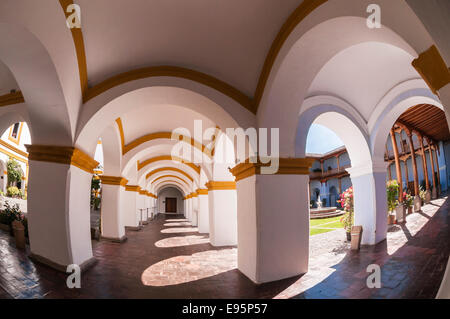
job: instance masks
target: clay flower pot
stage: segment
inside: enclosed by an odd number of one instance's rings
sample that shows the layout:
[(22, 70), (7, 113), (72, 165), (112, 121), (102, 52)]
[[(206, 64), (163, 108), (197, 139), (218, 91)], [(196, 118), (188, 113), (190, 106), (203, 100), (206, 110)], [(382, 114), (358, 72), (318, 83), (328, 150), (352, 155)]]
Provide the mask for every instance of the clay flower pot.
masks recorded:
[(395, 215), (391, 214), (389, 214), (388, 217), (388, 223), (389, 225), (393, 225), (395, 222)]
[(14, 235), (16, 243), (16, 247), (20, 249), (25, 249), (26, 245), (25, 232), (25, 228), (22, 222), (16, 220), (12, 222), (12, 228), (14, 232)]

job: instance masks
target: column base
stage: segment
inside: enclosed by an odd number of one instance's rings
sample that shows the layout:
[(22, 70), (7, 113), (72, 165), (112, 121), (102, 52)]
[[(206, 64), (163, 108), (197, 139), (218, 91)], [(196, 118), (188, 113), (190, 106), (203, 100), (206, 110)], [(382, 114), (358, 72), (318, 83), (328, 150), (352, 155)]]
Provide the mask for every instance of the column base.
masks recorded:
[(142, 230), (143, 227), (141, 226), (125, 226), (125, 230), (134, 231), (138, 231)]
[(142, 221), (143, 226), (144, 225), (148, 225), (148, 220), (144, 220), (146, 221)]
[(425, 203), (428, 204), (430, 203), (431, 199), (431, 191), (429, 190), (427, 190), (425, 194)]
[[(30, 253), (29, 258), (30, 259), (34, 262), (47, 266), (60, 272), (67, 273), (67, 266), (69, 265), (62, 265), (52, 261), (42, 256), (36, 254)], [(95, 257), (91, 257), (91, 258), (87, 260), (80, 265), (78, 265), (80, 268), (81, 272), (84, 272), (94, 266), (98, 261)]]
[(127, 241), (127, 237), (125, 235), (120, 238), (116, 238), (106, 237), (102, 236), (101, 239), (102, 240), (108, 241), (116, 243), (125, 243), (123, 242)]
[(405, 208), (404, 206), (400, 204), (400, 206), (397, 206), (395, 211), (396, 213), (396, 219), (398, 224), (401, 223), (406, 223), (406, 219)]
[(435, 188), (433, 188), (431, 194), (432, 199), (437, 199), (437, 189)]
[(413, 206), (414, 208), (414, 212), (422, 211), (421, 210), (421, 199), (419, 195), (416, 195), (414, 198), (414, 202)]

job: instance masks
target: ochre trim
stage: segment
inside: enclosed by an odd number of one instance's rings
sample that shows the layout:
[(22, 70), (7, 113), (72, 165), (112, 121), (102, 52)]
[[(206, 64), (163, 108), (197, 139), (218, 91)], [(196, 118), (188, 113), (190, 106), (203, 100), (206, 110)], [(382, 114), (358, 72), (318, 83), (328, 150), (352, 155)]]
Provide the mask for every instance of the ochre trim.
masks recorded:
[(182, 78), (194, 81), (210, 87), (226, 95), (236, 101), (249, 110), (252, 110), (252, 99), (234, 87), (218, 79), (204, 73), (185, 68), (174, 66), (152, 66), (133, 70), (116, 75), (100, 83), (89, 89), (84, 99), (85, 102), (112, 88), (128, 82), (151, 77), (173, 77)]
[(198, 196), (196, 192), (195, 194), (194, 192), (190, 194), (191, 198), (196, 198)]
[(82, 151), (76, 148), (72, 147), (61, 146), (39, 145), (25, 145), (29, 154), (28, 159), (30, 160), (56, 163), (72, 165), (92, 174), (94, 173), (94, 169), (100, 164), (88, 155)]
[(140, 170), (146, 166), (150, 164), (155, 162), (168, 160), (169, 161), (177, 161), (190, 167), (195, 170), (199, 175), (200, 173), (200, 167), (190, 162), (178, 157), (167, 155), (161, 155), (163, 156), (159, 156), (152, 158), (148, 159), (142, 162), (138, 161), (137, 164), (137, 169)]
[(16, 104), (24, 103), (25, 101), (21, 91), (17, 91), (17, 92), (5, 94), (5, 95), (0, 96), (0, 107)]
[(28, 165), (28, 161), (25, 157), (25, 159), (18, 156), (6, 150), (0, 148), (0, 153), (4, 154), (17, 160)]
[(235, 190), (236, 188), (236, 182), (230, 181), (210, 181), (204, 185), (208, 188), (208, 191), (221, 190)]
[[(314, 158), (279, 158), (279, 166), (278, 171), (274, 174), (278, 175), (282, 174), (289, 175), (309, 175), (310, 171), (309, 170), (315, 160)], [(269, 167), (271, 163), (264, 164), (259, 161), (255, 163), (250, 163), (248, 159), (243, 163), (241, 163), (230, 169), (230, 171), (236, 179), (236, 182), (251, 176), (261, 174), (261, 167)]]
[[(86, 102), (85, 97), (87, 93), (88, 89), (88, 81), (87, 66), (85, 48), (83, 34), (81, 28), (72, 28), (70, 29), (72, 36), (76, 52), (80, 79), (81, 92), (83, 97), (83, 101)], [(64, 14), (67, 19), (71, 13), (67, 13), (66, 10), (69, 5), (74, 4), (73, 0), (59, 0), (61, 6), (63, 10)]]
[(190, 184), (181, 178), (177, 176), (173, 175), (164, 175), (162, 176), (161, 176), (157, 178), (151, 182), (152, 184), (157, 182), (157, 181), (162, 179), (165, 178), (175, 178), (185, 183), (187, 187)]
[(11, 150), (12, 151), (24, 157), (28, 158), (28, 153), (25, 152), (4, 141), (0, 139), (0, 145)]
[(171, 167), (162, 167), (164, 168), (159, 168), (154, 170), (150, 172), (146, 175), (146, 179), (148, 179), (153, 175), (160, 172), (167, 171), (172, 171), (180, 173), (187, 177), (192, 183), (194, 181), (192, 177), (188, 174), (180, 169)]
[[(81, 89), (84, 103), (106, 91), (116, 86), (135, 80), (151, 77), (157, 77), (166, 76), (182, 78), (197, 82), (210, 87), (226, 95), (234, 100), (253, 113), (256, 114), (259, 105), (270, 74), (276, 59), (280, 51), (286, 40), (298, 24), (302, 22), (310, 13), (323, 4), (328, 0), (304, 0), (289, 17), (281, 28), (273, 42), (264, 62), (264, 63), (253, 98), (249, 97), (238, 89), (218, 79), (204, 73), (185, 68), (173, 66), (155, 66), (138, 69), (119, 74), (108, 79), (98, 84), (91, 88), (88, 88), (88, 81), (86, 56), (82, 31), (76, 28), (71, 29), (74, 43), (77, 55), (80, 77)], [(68, 17), (65, 8), (74, 2), (70, 0), (59, 0), (65, 16)]]
[(208, 195), (208, 189), (197, 189), (196, 191), (197, 195)]
[[(161, 182), (154, 186), (156, 190), (158, 188), (159, 190), (160, 185), (164, 183), (174, 184), (182, 188), (182, 190), (184, 186), (185, 188), (185, 185), (177, 181), (171, 180), (164, 180), (166, 181), (161, 181)], [(163, 185), (165, 186), (168, 184)]]
[(140, 188), (139, 186), (135, 185), (125, 185), (125, 189), (126, 191), (135, 192), (139, 192)]
[[(199, 142), (194, 140), (194, 138), (190, 138), (183, 135), (177, 135), (175, 139), (172, 138), (172, 132), (157, 132), (155, 133), (151, 133), (136, 139), (123, 147), (123, 155), (124, 155), (133, 149), (146, 142), (158, 139), (164, 139), (180, 141), (190, 140), (190, 144), (211, 158), (212, 156), (212, 151), (207, 148), (206, 146)], [(122, 130), (123, 133), (123, 127)]]
[(114, 185), (125, 186), (128, 182), (128, 180), (122, 177), (108, 176), (103, 175), (98, 177), (101, 179), (102, 184), (109, 185)]
[(258, 108), (260, 103), (270, 74), (277, 57), (286, 40), (299, 23), (301, 23), (310, 13), (323, 4), (327, 2), (327, 0), (304, 0), (289, 17), (280, 30), (275, 38), (267, 55), (259, 78), (257, 87), (254, 96), (254, 109), (251, 111), (256, 114)]
[(147, 195), (147, 191), (142, 189), (138, 189), (140, 190), (138, 191), (140, 195)]
[(122, 149), (122, 152), (124, 152), (125, 144), (124, 131), (122, 122), (120, 117), (116, 119), (116, 124), (117, 124), (120, 136)]
[(436, 46), (434, 44), (426, 51), (420, 54), (419, 57), (412, 61), (413, 66), (421, 76), (427, 84), (434, 94), (450, 82), (450, 71), (447, 67), (445, 63)]

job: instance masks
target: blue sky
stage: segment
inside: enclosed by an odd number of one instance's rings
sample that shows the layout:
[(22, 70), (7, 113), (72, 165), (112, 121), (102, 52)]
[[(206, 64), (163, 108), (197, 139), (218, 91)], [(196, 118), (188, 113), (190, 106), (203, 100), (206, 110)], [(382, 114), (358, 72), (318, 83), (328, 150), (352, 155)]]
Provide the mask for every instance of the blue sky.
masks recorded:
[(330, 151), (344, 145), (343, 143), (335, 133), (327, 128), (321, 125), (317, 124), (312, 124), (308, 133), (306, 144), (306, 153), (315, 153), (322, 154)]

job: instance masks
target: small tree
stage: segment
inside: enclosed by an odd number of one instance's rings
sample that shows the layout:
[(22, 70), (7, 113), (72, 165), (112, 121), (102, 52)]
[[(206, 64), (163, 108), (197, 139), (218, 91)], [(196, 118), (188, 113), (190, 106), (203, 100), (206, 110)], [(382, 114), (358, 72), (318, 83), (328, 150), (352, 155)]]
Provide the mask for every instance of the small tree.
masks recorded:
[(11, 158), (8, 159), (7, 166), (8, 186), (16, 186), (22, 180), (23, 172), (20, 165), (15, 159)]
[(388, 210), (390, 211), (394, 211), (397, 205), (398, 198), (400, 189), (400, 187), (397, 181), (398, 180), (391, 180), (386, 183), (387, 194)]

